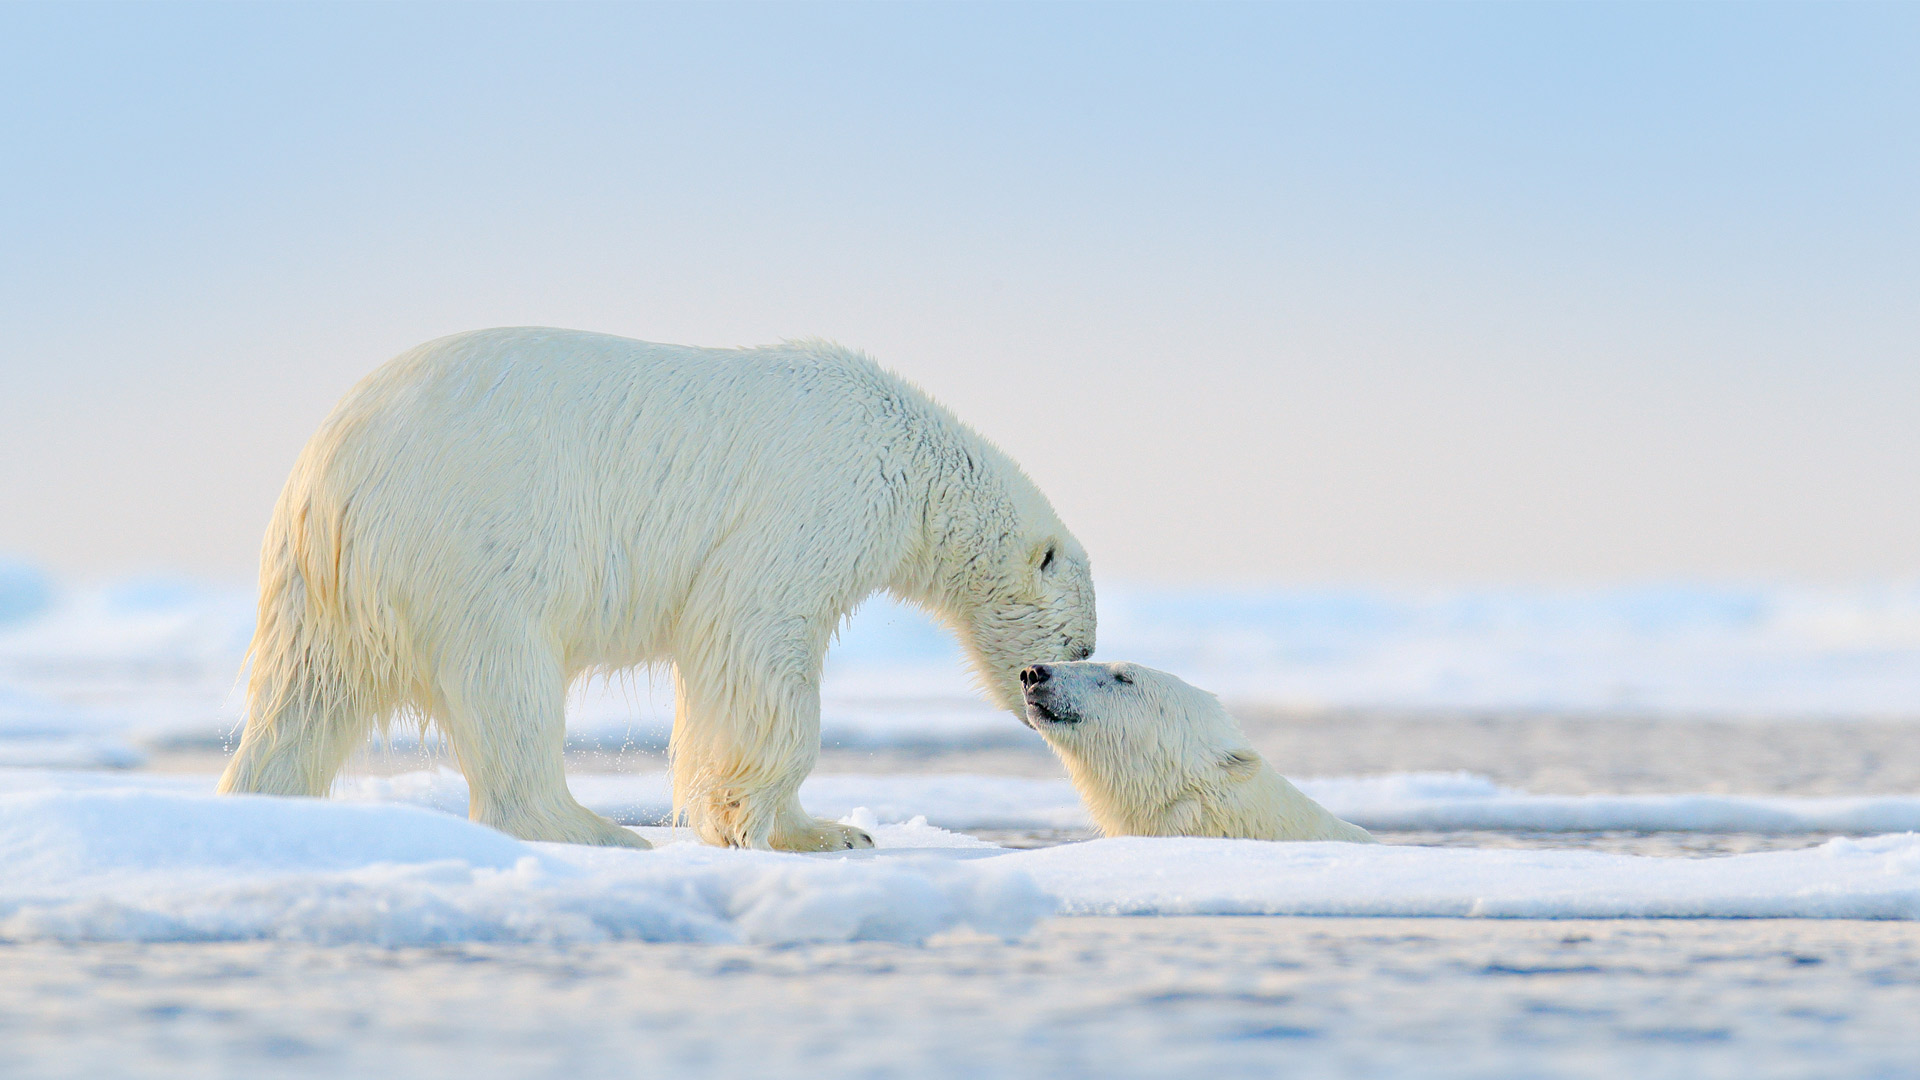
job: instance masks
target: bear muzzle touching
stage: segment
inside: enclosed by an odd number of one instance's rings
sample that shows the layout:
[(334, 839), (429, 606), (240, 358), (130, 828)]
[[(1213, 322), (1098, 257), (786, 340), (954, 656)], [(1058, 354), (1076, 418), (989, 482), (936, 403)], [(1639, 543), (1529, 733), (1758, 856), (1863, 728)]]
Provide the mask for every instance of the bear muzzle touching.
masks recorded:
[(1039, 730), (1039, 724), (1077, 724), (1081, 718), (1068, 707), (1054, 698), (1050, 667), (1045, 664), (1034, 664), (1022, 670), (1019, 674), (1026, 710), (1022, 717), (1029, 727)]
[(1286, 841), (1328, 840), (1372, 843), (1369, 833), (1330, 814), (1267, 765), (1215, 697), (1169, 674), (1133, 664), (1070, 662), (1032, 664), (1020, 672), (1027, 724), (1041, 734), (1066, 765), (1078, 793), (1105, 835), (1197, 836)]

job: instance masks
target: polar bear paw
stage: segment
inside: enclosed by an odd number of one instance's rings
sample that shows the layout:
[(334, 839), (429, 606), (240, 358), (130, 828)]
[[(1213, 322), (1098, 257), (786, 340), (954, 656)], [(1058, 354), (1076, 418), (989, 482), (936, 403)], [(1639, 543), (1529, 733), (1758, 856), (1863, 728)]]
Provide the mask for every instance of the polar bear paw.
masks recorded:
[(629, 828), (615, 824), (611, 828), (587, 842), (603, 846), (619, 846), (647, 850), (653, 849), (652, 843)]
[(479, 815), (474, 819), (523, 840), (651, 849), (653, 845), (638, 833), (582, 808), (575, 808), (572, 812), (562, 811), (536, 816), (506, 817), (502, 815)]
[(544, 835), (522, 835), (523, 839), (546, 840), (598, 846), (625, 847), (640, 849), (651, 849), (653, 845), (635, 831), (594, 815), (596, 820), (561, 830), (542, 830)]
[(772, 847), (778, 850), (798, 852), (830, 852), (873, 848), (875, 844), (870, 834), (857, 827), (826, 820), (809, 818), (799, 822), (783, 823), (769, 839)]

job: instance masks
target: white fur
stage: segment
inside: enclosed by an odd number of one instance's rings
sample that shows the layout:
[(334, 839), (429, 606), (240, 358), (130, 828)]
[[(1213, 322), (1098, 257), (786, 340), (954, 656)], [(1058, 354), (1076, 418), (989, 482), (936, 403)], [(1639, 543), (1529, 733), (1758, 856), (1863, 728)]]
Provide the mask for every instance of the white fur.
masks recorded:
[(1370, 834), (1330, 814), (1267, 765), (1215, 697), (1167, 673), (1133, 664), (1085, 662), (1042, 664), (1026, 688), (1029, 721), (1061, 757), (1079, 794), (1105, 835), (1203, 836), (1282, 841), (1330, 840), (1372, 842)]
[(377, 370), (347, 395), (302, 452), (266, 531), (246, 730), (220, 790), (319, 795), (371, 727), (401, 713), (439, 724), (471, 784), (471, 817), (527, 839), (639, 845), (637, 837), (577, 805), (563, 779), (564, 693), (579, 676), (669, 660), (675, 667), (676, 717), (670, 746), (676, 807), (708, 843), (807, 850), (870, 844), (859, 830), (807, 816), (796, 791), (818, 756), (820, 667), (833, 632), (876, 589), (926, 607), (959, 635), (990, 698), (1020, 715), (1019, 670), (1030, 662), (1083, 658), (1094, 646), (1094, 599), (1086, 555), (1033, 484), (1008, 458), (915, 388), (862, 355), (817, 340), (749, 350), (700, 350), (567, 330), (518, 328), (471, 332), (420, 345)]

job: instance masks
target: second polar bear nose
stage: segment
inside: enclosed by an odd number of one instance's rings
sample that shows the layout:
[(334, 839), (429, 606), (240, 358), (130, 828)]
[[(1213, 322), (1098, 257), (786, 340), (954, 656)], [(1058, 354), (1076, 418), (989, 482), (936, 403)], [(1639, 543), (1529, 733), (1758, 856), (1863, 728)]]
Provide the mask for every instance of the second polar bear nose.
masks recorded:
[(1047, 681), (1049, 674), (1046, 665), (1034, 665), (1021, 670), (1019, 677), (1024, 688), (1031, 688)]

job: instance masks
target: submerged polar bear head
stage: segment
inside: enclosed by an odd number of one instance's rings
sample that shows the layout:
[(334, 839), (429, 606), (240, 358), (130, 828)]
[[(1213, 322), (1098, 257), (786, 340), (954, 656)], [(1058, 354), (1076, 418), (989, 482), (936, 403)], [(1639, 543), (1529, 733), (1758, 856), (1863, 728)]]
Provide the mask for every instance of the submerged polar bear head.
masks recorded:
[(1267, 765), (1215, 697), (1167, 673), (1134, 664), (1081, 662), (1033, 665), (1021, 673), (1028, 720), (1060, 756), (1095, 821), (1107, 835), (1189, 835), (1274, 840), (1372, 840), (1366, 832), (1329, 814)]

